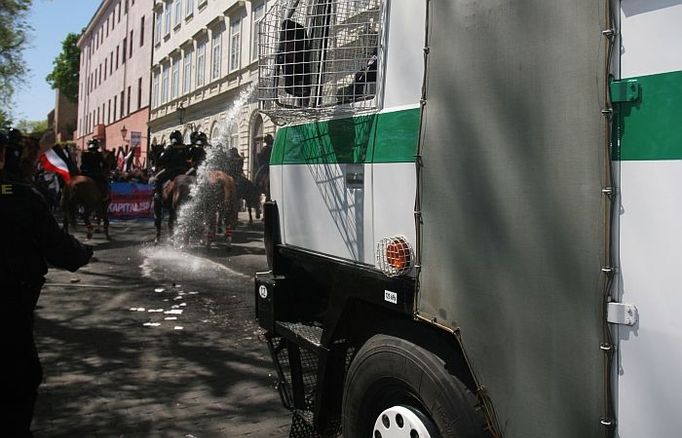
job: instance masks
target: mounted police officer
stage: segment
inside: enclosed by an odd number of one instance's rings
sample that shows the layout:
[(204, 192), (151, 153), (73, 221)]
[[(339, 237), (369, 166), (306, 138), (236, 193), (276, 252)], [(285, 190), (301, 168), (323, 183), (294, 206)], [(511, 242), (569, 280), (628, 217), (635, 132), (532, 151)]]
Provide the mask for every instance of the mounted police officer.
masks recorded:
[(103, 196), (107, 196), (109, 192), (108, 175), (106, 175), (106, 166), (102, 152), (99, 150), (100, 144), (98, 139), (93, 138), (89, 141), (87, 151), (83, 152), (81, 156), (81, 166), (80, 170), (82, 175), (86, 176), (94, 180), (98, 188)]
[(233, 147), (228, 150), (227, 157), (227, 173), (231, 176), (236, 179), (245, 178), (243, 170), (244, 157), (241, 155), (236, 147)]
[(207, 138), (206, 133), (194, 131), (190, 136), (191, 144), (188, 153), (192, 168), (186, 173), (189, 175), (194, 175), (199, 166), (202, 164), (206, 157), (206, 153), (205, 148), (207, 145)]
[(183, 144), (182, 134), (177, 129), (170, 134), (170, 141), (159, 154), (155, 164), (160, 170), (154, 175), (152, 179), (155, 185), (154, 196), (154, 206), (155, 216), (159, 222), (162, 215), (162, 192), (165, 184), (177, 176), (186, 173), (189, 169), (188, 159), (189, 161), (188, 147)]
[(269, 175), (269, 169), (270, 161), (274, 140), (273, 136), (271, 134), (267, 134), (263, 136), (256, 137), (256, 140), (262, 140), (264, 144), (260, 152), (256, 155), (258, 168), (254, 176), (254, 181), (258, 182), (264, 177)]
[[(28, 146), (18, 130), (10, 130), (9, 134), (0, 133), (0, 287), (3, 303), (0, 307), (0, 347), (3, 353), (4, 370), (0, 375), (0, 396), (4, 420), (2, 426), (4, 436), (21, 437), (31, 437), (30, 427), (37, 389), (42, 379), (42, 372), (33, 337), (33, 312), (43, 285), (48, 263), (56, 267), (75, 271), (88, 262), (92, 254), (92, 249), (81, 244), (61, 229), (50, 212), (47, 202), (27, 181), (28, 175), (34, 164), (28, 150)], [(37, 143), (34, 148), (31, 152), (37, 153)]]

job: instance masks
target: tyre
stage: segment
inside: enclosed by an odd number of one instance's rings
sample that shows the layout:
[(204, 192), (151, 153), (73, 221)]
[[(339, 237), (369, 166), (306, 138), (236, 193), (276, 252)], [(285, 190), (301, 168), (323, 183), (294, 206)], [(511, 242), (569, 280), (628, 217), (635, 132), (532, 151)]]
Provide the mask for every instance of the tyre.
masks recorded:
[(411, 342), (396, 337), (380, 334), (372, 337), (361, 347), (350, 365), (345, 384), (343, 400), (343, 436), (350, 438), (440, 438), (475, 438), (484, 437), (482, 415), (475, 409), (476, 399), (461, 382), (447, 371), (444, 361), (429, 351)]

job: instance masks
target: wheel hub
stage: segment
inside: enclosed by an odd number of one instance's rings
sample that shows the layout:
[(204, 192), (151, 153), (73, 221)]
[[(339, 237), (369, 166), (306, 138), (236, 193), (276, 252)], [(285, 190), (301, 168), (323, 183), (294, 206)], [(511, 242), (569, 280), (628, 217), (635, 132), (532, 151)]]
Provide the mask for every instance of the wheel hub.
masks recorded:
[(393, 406), (383, 411), (378, 417), (375, 422), (373, 430), (373, 438), (437, 438), (438, 435), (431, 432), (437, 430), (435, 425), (432, 420), (414, 408), (406, 406)]

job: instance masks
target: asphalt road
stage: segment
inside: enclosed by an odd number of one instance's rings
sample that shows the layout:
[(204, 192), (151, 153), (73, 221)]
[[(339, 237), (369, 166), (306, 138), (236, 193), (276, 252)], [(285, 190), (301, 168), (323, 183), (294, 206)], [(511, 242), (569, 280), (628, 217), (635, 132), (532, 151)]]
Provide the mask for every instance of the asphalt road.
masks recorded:
[[(167, 245), (152, 246), (153, 224), (147, 221), (111, 223), (112, 242), (107, 242), (100, 233), (92, 239), (97, 260), (74, 274), (55, 270), (50, 271), (36, 311), (36, 337), (45, 377), (40, 389), (33, 426), (35, 437), (287, 437), (290, 425), (290, 415), (281, 405), (274, 384), (274, 372), (266, 346), (260, 338), (262, 334), (254, 320), (253, 272), (267, 269), (262, 241), (262, 222), (249, 227), (244, 224), (246, 216), (240, 214), (242, 225), (235, 232), (231, 251), (221, 242), (209, 250), (195, 244), (184, 252)], [(83, 227), (74, 234), (84, 242)]]

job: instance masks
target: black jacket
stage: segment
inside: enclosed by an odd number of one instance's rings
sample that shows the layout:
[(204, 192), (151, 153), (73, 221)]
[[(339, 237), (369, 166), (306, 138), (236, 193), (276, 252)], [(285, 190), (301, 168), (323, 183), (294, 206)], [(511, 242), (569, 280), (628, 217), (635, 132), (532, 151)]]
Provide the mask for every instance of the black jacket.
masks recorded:
[[(73, 272), (89, 262), (92, 252), (92, 248), (82, 244), (60, 228), (50, 211), (47, 203), (40, 193), (28, 184), (13, 181), (0, 174), (0, 286), (5, 307), (9, 304), (17, 311), (16, 304), (25, 312), (33, 312), (47, 269), (47, 263), (59, 268), (66, 269)], [(30, 291), (29, 296), (22, 291)]]

